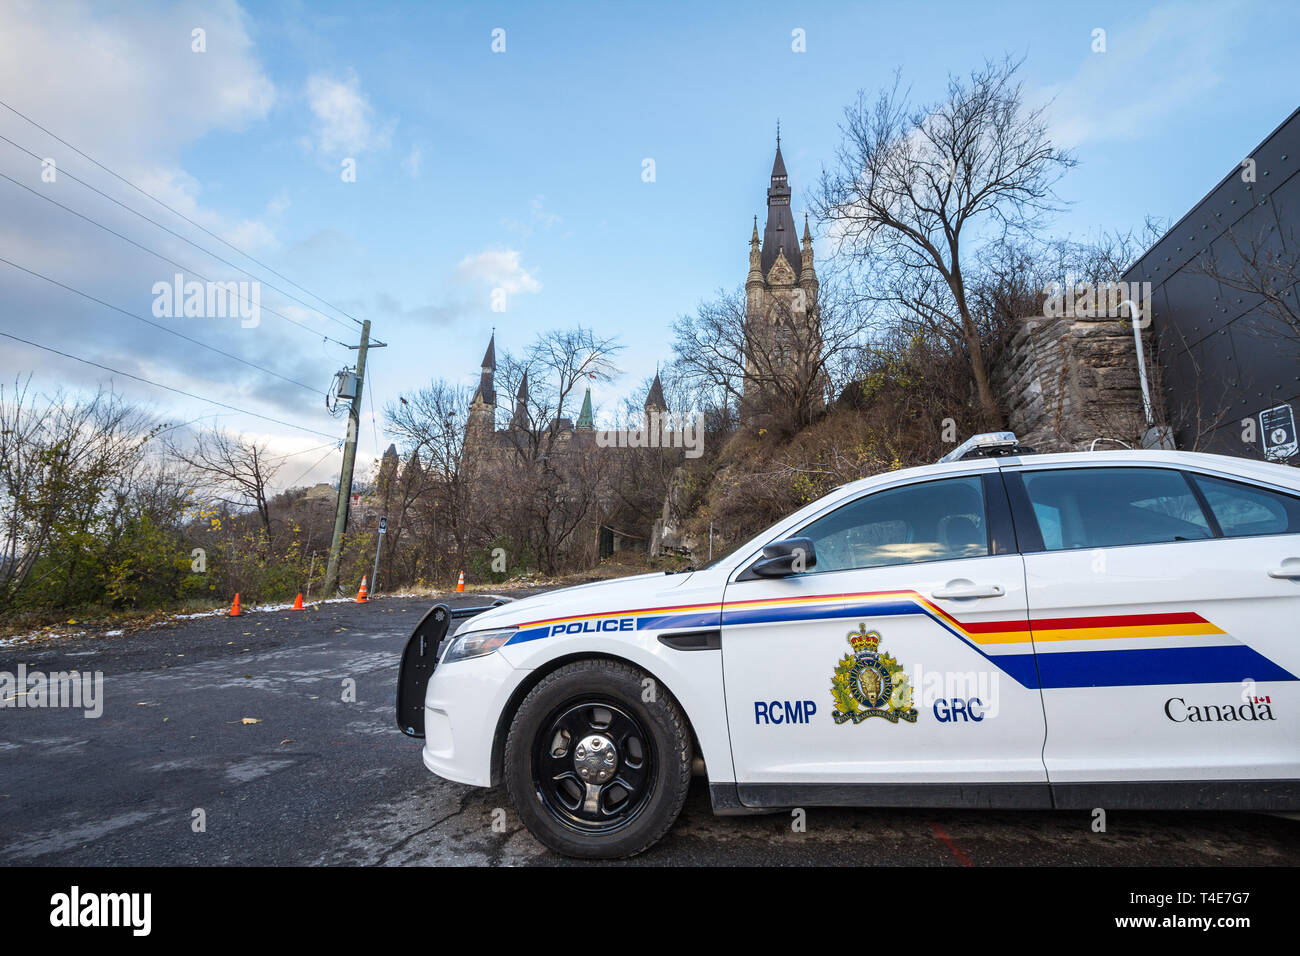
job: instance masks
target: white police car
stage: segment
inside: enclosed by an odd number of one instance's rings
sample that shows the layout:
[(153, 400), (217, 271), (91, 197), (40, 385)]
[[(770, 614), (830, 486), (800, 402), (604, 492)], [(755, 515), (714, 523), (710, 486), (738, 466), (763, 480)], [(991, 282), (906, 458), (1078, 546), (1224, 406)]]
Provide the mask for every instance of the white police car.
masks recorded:
[(694, 768), (706, 775), (715, 813), (730, 814), (819, 806), (1300, 809), (1300, 568), (1300, 471), (1281, 465), (1196, 453), (1133, 451), (1031, 455), (1000, 433), (974, 439), (940, 464), (876, 475), (833, 491), (702, 570), (633, 577), (560, 590), (489, 608), (434, 608), (416, 630), (403, 656), (397, 723), (407, 734), (425, 737), (425, 766), (448, 780), (486, 787), (504, 782), (523, 821), (541, 842), (562, 853), (591, 858), (636, 854), (663, 836), (680, 812)]

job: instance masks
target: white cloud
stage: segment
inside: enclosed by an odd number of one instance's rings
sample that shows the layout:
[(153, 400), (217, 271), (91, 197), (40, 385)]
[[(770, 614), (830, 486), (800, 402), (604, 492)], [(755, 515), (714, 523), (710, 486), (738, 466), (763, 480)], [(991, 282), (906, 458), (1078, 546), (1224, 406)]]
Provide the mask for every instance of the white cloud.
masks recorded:
[[(76, 131), (62, 134), (88, 152), (130, 173), (167, 164), (182, 147), (214, 129), (240, 128), (267, 117), (277, 93), (255, 57), (243, 10), (231, 0), (165, 6), (128, 5), (116, 7), (80, 2), (20, 2), (0, 4), (0, 89), (6, 90), (5, 100), (55, 131)], [(191, 29), (206, 29), (207, 52), (191, 51)]]
[(361, 92), (359, 79), (353, 74), (342, 80), (315, 73), (307, 79), (306, 92), (309, 107), (315, 119), (314, 144), (318, 151), (329, 156), (354, 156), (363, 152), (387, 148), (393, 124), (376, 125), (374, 110)]
[(1238, 4), (1167, 5), (1151, 11), (1142, 21), (1117, 24), (1107, 30), (1107, 50), (1103, 53), (1088, 52), (1076, 73), (1063, 83), (1040, 91), (1034, 99), (1040, 102), (1052, 101), (1048, 108), (1049, 134), (1056, 145), (1071, 148), (1087, 143), (1132, 140), (1149, 135), (1165, 117), (1182, 109), (1193, 108), (1204, 94), (1219, 85), (1232, 67), (1232, 48), (1245, 22)]
[(484, 251), (467, 256), (456, 266), (456, 276), (462, 280), (480, 281), (494, 288), (500, 288), (511, 294), (541, 292), (541, 282), (521, 266), (519, 251), (510, 249)]
[[(109, 5), (71, 0), (0, 2), (0, 98), (214, 233), (255, 254), (277, 244), (275, 230), (286, 199), (270, 198), (259, 213), (232, 215), (204, 200), (202, 184), (184, 169), (182, 159), (201, 139), (244, 131), (268, 119), (278, 94), (258, 57), (245, 13), (233, 0)], [(1, 108), (0, 132), (35, 153), (58, 160), (58, 182), (43, 186), (35, 159), (0, 143), (0, 171), (41, 190), (35, 194), (0, 180), (0, 255), (138, 314), (148, 316), (154, 282), (168, 280), (179, 269), (44, 201), (47, 195), (195, 270), (202, 269), (213, 278), (243, 278), (72, 180), (74, 175), (227, 258), (235, 257), (46, 134)], [(300, 412), (303, 391), (247, 367), (227, 364), (215, 371), (211, 353), (5, 266), (0, 269), (0, 301), (11, 306), (10, 318), (31, 314), (31, 339), (123, 370), (277, 417), (311, 422), (314, 415)], [(83, 387), (111, 379), (129, 398), (162, 409), (170, 420), (213, 414), (211, 407), (33, 349), (15, 347), (4, 351), (8, 367), (35, 372), (37, 383)], [(187, 330), (202, 340), (215, 342), (227, 334), (244, 336), (231, 349), (296, 380), (316, 382), (315, 357), (305, 350), (279, 347), (298, 334), (278, 322), (263, 322), (254, 330), (215, 326)], [(206, 53), (191, 50), (191, 30), (206, 31)]]

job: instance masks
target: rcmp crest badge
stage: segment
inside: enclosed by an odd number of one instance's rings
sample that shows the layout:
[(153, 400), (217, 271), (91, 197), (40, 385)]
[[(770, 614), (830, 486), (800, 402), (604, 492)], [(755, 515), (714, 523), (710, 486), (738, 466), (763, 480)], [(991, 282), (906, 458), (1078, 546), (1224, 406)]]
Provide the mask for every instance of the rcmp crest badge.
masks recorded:
[(891, 656), (880, 652), (881, 634), (877, 631), (869, 631), (860, 623), (859, 628), (846, 636), (852, 650), (839, 661), (833, 674), (831, 691), (836, 707), (832, 714), (835, 724), (851, 722), (858, 724), (870, 717), (881, 717), (893, 723), (903, 720), (915, 724), (918, 714), (913, 705), (913, 692), (902, 666)]

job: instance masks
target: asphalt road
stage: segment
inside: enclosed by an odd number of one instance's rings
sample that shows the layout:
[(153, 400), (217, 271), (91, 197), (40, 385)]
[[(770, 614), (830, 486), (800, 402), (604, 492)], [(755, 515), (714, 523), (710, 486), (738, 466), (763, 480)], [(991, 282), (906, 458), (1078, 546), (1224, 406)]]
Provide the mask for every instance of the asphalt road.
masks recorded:
[[(0, 648), (0, 671), (101, 671), (104, 675), (104, 714), (93, 720), (71, 709), (0, 709), (0, 862), (10, 865), (258, 865), (565, 864), (524, 832), (504, 793), (446, 783), (423, 769), (418, 744), (394, 729), (393, 704), (398, 657), (410, 631), (430, 602), (387, 597), (364, 606), (336, 604), (300, 612), (265, 612), (190, 620), (128, 636), (83, 638), (54, 645)], [(945, 866), (1011, 864), (1171, 865), (1300, 864), (1300, 822), (1267, 815), (1191, 813), (1110, 813), (1106, 833), (1094, 833), (1086, 813), (1042, 811), (808, 810), (806, 832), (793, 832), (789, 814), (739, 818), (713, 818), (703, 781), (696, 782), (682, 816), (664, 841), (630, 863), (644, 865), (924, 864)], [(356, 702), (343, 700), (348, 679), (355, 681)], [(196, 811), (202, 811), (205, 832), (195, 832)]]

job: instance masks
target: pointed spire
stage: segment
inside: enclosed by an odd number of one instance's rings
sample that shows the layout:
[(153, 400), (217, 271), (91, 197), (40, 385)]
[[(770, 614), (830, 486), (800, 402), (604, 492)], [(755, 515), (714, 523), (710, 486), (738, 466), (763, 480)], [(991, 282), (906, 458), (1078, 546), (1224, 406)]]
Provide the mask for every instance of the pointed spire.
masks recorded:
[(760, 274), (766, 277), (781, 251), (785, 257), (797, 275), (801, 270), (802, 264), (795, 223), (790, 209), (791, 189), (782, 155), (778, 135), (778, 142), (773, 166), (770, 186), (767, 191), (768, 205), (767, 220), (763, 236)]
[(494, 385), (495, 355), (495, 336), (494, 329), (481, 364), (481, 370), (480, 383), (473, 396), (471, 404), (483, 404), (495, 406), (496, 402), (496, 395)]
[(772, 185), (777, 187), (779, 179), (779, 185), (785, 185), (787, 178), (787, 173), (781, 152), (780, 122), (778, 117), (777, 124), (776, 151), (772, 173)]
[(589, 387), (585, 391), (584, 399), (576, 425), (577, 429), (594, 429), (594, 419), (591, 396), (591, 391)]
[(757, 217), (755, 214), (753, 224), (753, 229), (751, 239), (751, 247), (755, 247), (759, 245), (759, 235), (757, 227)]
[(529, 420), (527, 407), (529, 394), (527, 369), (522, 376), (516, 397), (514, 412), (512, 417), (511, 428), (527, 429)]
[(799, 283), (808, 297), (816, 301), (819, 285), (814, 266), (814, 252), (807, 213), (805, 215), (805, 222), (801, 253), (802, 262), (799, 274)]
[(412, 453), (405, 465), (403, 471), (403, 478), (406, 479), (421, 474), (423, 469), (418, 448), (412, 452)]
[(657, 371), (648, 393), (644, 406), (646, 410), (656, 409), (662, 412), (667, 410), (666, 404), (663, 393), (663, 389), (659, 373)]
[(777, 186), (779, 182), (782, 186), (788, 178), (780, 147), (778, 143), (771, 176), (773, 186)]

